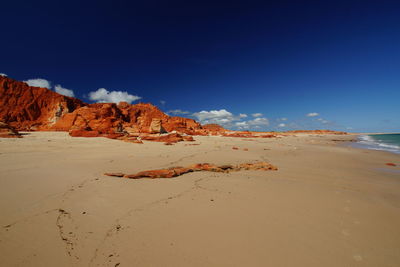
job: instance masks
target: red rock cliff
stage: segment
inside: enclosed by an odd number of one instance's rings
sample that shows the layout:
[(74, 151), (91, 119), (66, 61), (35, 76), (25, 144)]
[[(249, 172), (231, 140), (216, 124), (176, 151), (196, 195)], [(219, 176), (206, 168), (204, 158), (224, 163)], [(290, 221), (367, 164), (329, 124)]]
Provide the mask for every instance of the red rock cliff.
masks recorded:
[(111, 103), (101, 103), (91, 104), (77, 109), (73, 112), (65, 115), (59, 120), (55, 124), (51, 129), (64, 131), (73, 130), (88, 130), (97, 131), (101, 134), (122, 132), (131, 133), (149, 133), (154, 131), (150, 126), (153, 120), (156, 119), (161, 121), (162, 128), (168, 132), (175, 131), (186, 133), (201, 128), (200, 124), (191, 119), (176, 117), (170, 117), (151, 104), (145, 104), (141, 103), (133, 105), (123, 102), (117, 104)]
[(56, 121), (64, 115), (75, 110), (75, 109), (84, 105), (84, 103), (78, 99), (64, 96), (45, 88), (32, 87), (23, 82), (16, 81), (7, 77), (0, 76), (0, 121), (5, 122), (19, 130), (43, 130), (47, 129), (56, 123)]
[(23, 82), (16, 81), (7, 77), (0, 76), (0, 120), (5, 122), (19, 130), (51, 130), (68, 131), (72, 130), (95, 131), (101, 134), (106, 133), (124, 132), (133, 133), (149, 133), (155, 131), (149, 128), (153, 120), (161, 122), (161, 127), (168, 132), (175, 131), (182, 133), (191, 133), (196, 130), (201, 129), (201, 125), (192, 119), (177, 117), (170, 117), (153, 105), (140, 103), (133, 105), (123, 102), (118, 104), (110, 103), (105, 103), (87, 104), (75, 98), (64, 96), (45, 88), (32, 87)]

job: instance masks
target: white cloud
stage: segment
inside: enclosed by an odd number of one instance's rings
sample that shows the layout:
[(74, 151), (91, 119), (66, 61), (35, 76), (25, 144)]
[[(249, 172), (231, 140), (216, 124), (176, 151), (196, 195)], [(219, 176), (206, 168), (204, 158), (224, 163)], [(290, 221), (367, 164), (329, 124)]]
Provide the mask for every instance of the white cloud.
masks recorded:
[(239, 115), (235, 115), (225, 109), (218, 110), (202, 111), (192, 114), (200, 123), (205, 124), (215, 123), (220, 125), (226, 128), (249, 129), (253, 128), (257, 129), (269, 125), (268, 119), (263, 117), (257, 117), (253, 119), (249, 120), (244, 120), (248, 116), (243, 113), (239, 113)]
[(236, 122), (235, 125), (237, 127), (240, 129), (244, 129), (255, 128), (259, 129), (262, 126), (268, 126), (269, 124), (269, 120), (266, 118), (254, 118), (256, 119), (246, 121)]
[(196, 113), (191, 114), (199, 121), (203, 124), (215, 123), (220, 124), (226, 124), (231, 122), (235, 120), (235, 119), (232, 113), (224, 109), (220, 109), (222, 110), (201, 111)]
[(7, 77), (7, 74), (3, 73), (0, 73), (0, 77), (1, 76)]
[(246, 121), (242, 121), (244, 122), (236, 122), (235, 125), (239, 127), (248, 127), (248, 125)]
[(279, 127), (286, 127), (286, 124), (284, 123), (282, 123), (277, 126)]
[[(45, 79), (39, 78), (35, 78), (37, 79), (30, 79), (23, 81), (26, 83), (30, 86), (43, 88), (52, 89), (51, 82)], [(60, 94), (71, 97), (74, 97), (74, 93), (73, 90), (69, 90), (71, 89), (64, 88), (60, 85), (55, 85), (54, 87), (54, 91)]]
[(319, 113), (313, 112), (311, 113), (309, 113), (305, 116), (310, 117), (314, 117), (319, 115)]
[(60, 85), (56, 85), (54, 88), (55, 92), (59, 93), (59, 94), (71, 97), (74, 97), (74, 93), (73, 90), (68, 89), (64, 88)]
[(185, 111), (178, 109), (174, 109), (176, 110), (171, 110), (167, 112), (168, 114), (179, 115), (189, 114), (191, 112), (187, 111)]
[(30, 86), (37, 87), (46, 88), (50, 89), (51, 88), (51, 84), (48, 80), (39, 78), (35, 78), (37, 79), (30, 79), (23, 81), (26, 83)]
[(166, 103), (166, 101), (162, 100), (160, 100), (161, 105), (165, 105)]
[(259, 117), (263, 116), (263, 114), (261, 113), (253, 113), (252, 116), (256, 118)]
[(255, 126), (268, 126), (269, 124), (269, 120), (266, 118), (255, 118), (255, 119), (247, 121), (250, 124), (248, 125)]
[(329, 121), (322, 118), (318, 118), (317, 121), (319, 121), (324, 124), (330, 123), (329, 122)]
[(93, 91), (89, 93), (89, 98), (90, 100), (102, 103), (113, 103), (126, 102), (130, 103), (137, 100), (141, 99), (141, 97), (134, 95), (132, 95), (125, 91), (126, 92), (120, 91), (108, 91), (108, 90), (104, 88), (100, 88), (96, 91)]

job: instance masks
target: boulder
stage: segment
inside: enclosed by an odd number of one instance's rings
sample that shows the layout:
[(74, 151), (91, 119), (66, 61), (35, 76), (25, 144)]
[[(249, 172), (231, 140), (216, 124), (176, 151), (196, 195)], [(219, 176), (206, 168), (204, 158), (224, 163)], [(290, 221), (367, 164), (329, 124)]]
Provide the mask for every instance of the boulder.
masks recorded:
[(162, 126), (162, 120), (158, 118), (153, 118), (150, 125), (150, 130), (149, 128), (150, 133), (166, 133), (166, 131)]
[(86, 130), (71, 130), (70, 132), (69, 130), (69, 135), (73, 137), (97, 137), (101, 136), (99, 132), (98, 131)]
[(170, 143), (175, 143), (179, 142), (184, 141), (183, 137), (180, 134), (176, 133), (171, 133), (173, 134), (161, 135), (145, 135), (141, 136), (142, 141), (143, 140), (159, 142)]
[(22, 137), (17, 130), (6, 123), (2, 122), (0, 122), (0, 138), (22, 138)]

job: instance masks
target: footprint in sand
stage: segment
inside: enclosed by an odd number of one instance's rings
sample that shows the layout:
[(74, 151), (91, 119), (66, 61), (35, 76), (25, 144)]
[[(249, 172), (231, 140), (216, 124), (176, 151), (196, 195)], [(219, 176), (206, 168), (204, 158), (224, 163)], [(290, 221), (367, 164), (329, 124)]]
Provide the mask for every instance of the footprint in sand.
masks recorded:
[(350, 212), (351, 208), (350, 210), (350, 207), (344, 207), (344, 211), (346, 212)]

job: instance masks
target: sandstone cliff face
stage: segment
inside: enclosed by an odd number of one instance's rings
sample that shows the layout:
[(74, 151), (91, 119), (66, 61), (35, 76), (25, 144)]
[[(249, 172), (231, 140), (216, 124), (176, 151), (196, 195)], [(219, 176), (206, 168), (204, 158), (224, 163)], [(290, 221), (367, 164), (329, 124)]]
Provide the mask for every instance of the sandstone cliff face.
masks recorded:
[(60, 118), (64, 115), (75, 110), (75, 109), (84, 105), (84, 103), (78, 99), (61, 95), (45, 88), (32, 87), (23, 82), (16, 81), (7, 77), (0, 76), (0, 120), (5, 122), (19, 130), (43, 130), (48, 129)]
[(140, 103), (133, 105), (123, 102), (118, 104), (110, 103), (105, 103), (87, 104), (75, 98), (64, 96), (45, 88), (32, 87), (23, 82), (16, 81), (7, 77), (0, 76), (0, 120), (19, 130), (41, 130), (74, 131), (74, 136), (97, 136), (107, 134), (122, 133), (126, 134), (133, 133), (159, 133), (175, 131), (182, 133), (191, 133), (202, 128), (200, 124), (193, 120), (179, 117), (170, 117), (153, 105)]
[(170, 117), (151, 104), (146, 104), (140, 103), (135, 105), (131, 105), (122, 101), (119, 105), (112, 103), (102, 103), (92, 104), (76, 109), (74, 112), (66, 114), (52, 126), (52, 129), (62, 131), (77, 130), (96, 131), (100, 134), (125, 133), (127, 134), (146, 133), (159, 133), (175, 131), (182, 133), (187, 133), (201, 128), (200, 124), (191, 119), (176, 117)]

